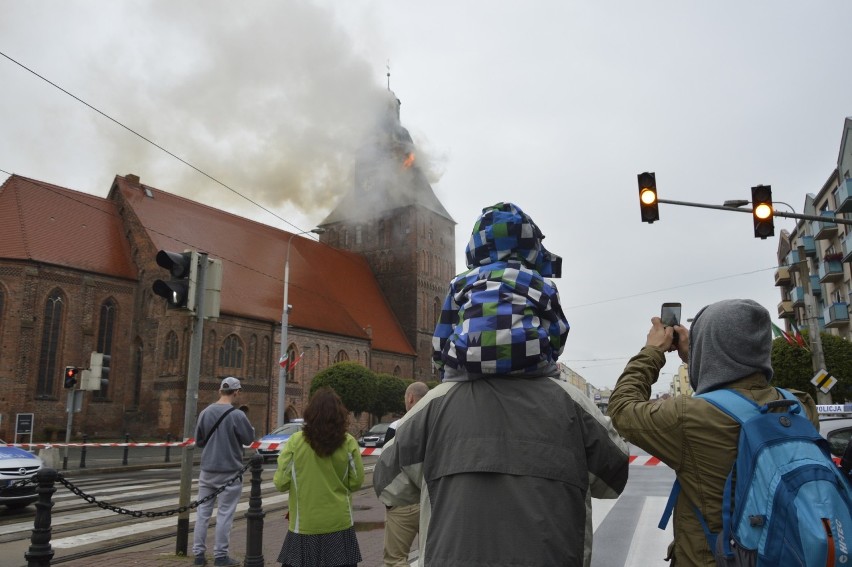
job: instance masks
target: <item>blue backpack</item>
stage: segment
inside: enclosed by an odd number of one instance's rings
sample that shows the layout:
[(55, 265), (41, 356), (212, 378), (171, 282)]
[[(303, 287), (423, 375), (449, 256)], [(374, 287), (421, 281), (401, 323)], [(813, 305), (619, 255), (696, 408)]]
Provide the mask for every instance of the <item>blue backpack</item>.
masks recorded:
[[(724, 488), (722, 507), (722, 532), (712, 534), (698, 508), (692, 505), (719, 567), (749, 566), (754, 567), (830, 567), (852, 563), (846, 533), (852, 537), (852, 485), (831, 459), (827, 441), (822, 438), (808, 419), (802, 416), (799, 400), (788, 391), (778, 388), (784, 399), (761, 406), (732, 390), (722, 389), (695, 396), (707, 400), (741, 424), (737, 456)], [(681, 487), (676, 481), (659, 526), (664, 530)], [(782, 413), (769, 410), (787, 408)]]

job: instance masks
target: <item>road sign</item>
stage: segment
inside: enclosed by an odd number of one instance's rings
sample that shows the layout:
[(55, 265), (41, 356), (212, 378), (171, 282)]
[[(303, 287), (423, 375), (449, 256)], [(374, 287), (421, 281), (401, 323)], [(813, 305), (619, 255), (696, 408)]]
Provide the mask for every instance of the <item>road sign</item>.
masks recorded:
[(837, 379), (831, 376), (826, 370), (822, 369), (815, 374), (816, 375), (812, 378), (811, 383), (818, 387), (823, 393), (828, 393), (831, 388), (837, 383)]

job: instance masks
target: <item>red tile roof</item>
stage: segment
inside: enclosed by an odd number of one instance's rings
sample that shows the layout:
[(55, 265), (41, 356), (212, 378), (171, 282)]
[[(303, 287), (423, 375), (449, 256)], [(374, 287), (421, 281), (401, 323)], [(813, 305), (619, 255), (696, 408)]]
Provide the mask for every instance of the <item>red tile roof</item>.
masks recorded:
[(145, 185), (138, 185), (125, 177), (117, 176), (113, 190), (119, 190), (139, 219), (156, 248), (180, 252), (191, 247), (223, 261), (222, 313), (280, 323), (283, 301), (284, 261), (291, 235), (288, 302), (292, 307), (289, 319), (290, 326), (363, 339), (368, 337), (367, 328), (372, 330), (372, 348), (388, 352), (415, 355), (365, 259), (360, 255), (332, 248), (319, 242), (240, 217)]
[(129, 247), (115, 203), (102, 198), (39, 181), (13, 175), (0, 188), (0, 258), (31, 261), (77, 269), (127, 279), (137, 279), (137, 270), (132, 261)]

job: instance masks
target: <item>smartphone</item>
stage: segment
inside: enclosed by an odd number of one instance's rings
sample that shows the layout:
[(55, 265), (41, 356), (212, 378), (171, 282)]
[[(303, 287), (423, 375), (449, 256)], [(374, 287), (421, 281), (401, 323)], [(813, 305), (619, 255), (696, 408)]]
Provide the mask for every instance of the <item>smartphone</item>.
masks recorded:
[[(671, 326), (680, 325), (681, 313), (681, 303), (671, 303), (667, 302), (662, 304), (660, 317), (662, 322), (665, 326)], [(676, 331), (674, 334), (673, 345), (677, 346), (678, 342), (678, 336)]]
[(681, 312), (681, 303), (662, 303), (660, 319), (665, 326), (674, 326), (680, 324)]

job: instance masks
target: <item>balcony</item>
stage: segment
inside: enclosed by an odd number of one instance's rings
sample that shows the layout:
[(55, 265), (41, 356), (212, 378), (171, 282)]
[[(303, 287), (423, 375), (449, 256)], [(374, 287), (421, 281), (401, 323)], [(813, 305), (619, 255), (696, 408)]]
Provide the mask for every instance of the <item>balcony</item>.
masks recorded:
[(836, 193), (836, 213), (848, 213), (852, 212), (852, 179), (845, 179), (839, 186)]
[(819, 279), (820, 283), (833, 282), (841, 281), (843, 279), (844, 271), (842, 262), (838, 260), (832, 260), (830, 261), (824, 261), (819, 264)]
[(852, 262), (852, 229), (847, 226), (846, 228), (847, 232), (843, 239), (842, 244), (842, 252), (843, 256), (842, 261), (845, 262)]
[(778, 305), (778, 318), (791, 318), (795, 317), (795, 314), (793, 306), (792, 301), (788, 300), (782, 300)]
[(838, 229), (837, 225), (834, 221), (835, 215), (834, 211), (821, 211), (819, 216), (827, 219), (823, 221), (817, 221), (815, 224), (816, 233), (815, 238), (819, 240), (831, 239), (837, 235)]
[(801, 307), (805, 305), (805, 295), (804, 290), (802, 286), (796, 286), (791, 290), (790, 295), (790, 299), (793, 307)]
[(825, 326), (828, 328), (835, 328), (845, 326), (849, 324), (849, 319), (848, 304), (844, 302), (839, 302), (833, 304), (826, 309), (824, 313)]
[(791, 282), (790, 271), (789, 267), (785, 266), (779, 266), (775, 273), (775, 286), (789, 286)]
[(798, 271), (800, 266), (800, 262), (805, 259), (798, 253), (800, 252), (796, 249), (792, 249), (788, 255), (788, 268), (790, 272), (794, 272)]
[(822, 296), (822, 288), (820, 283), (819, 276), (815, 275), (810, 275), (810, 291), (811, 295), (818, 296)]
[(804, 248), (805, 255), (809, 257), (816, 257), (817, 253), (817, 250), (814, 237), (809, 235), (807, 236), (803, 236), (799, 239), (798, 244)]

